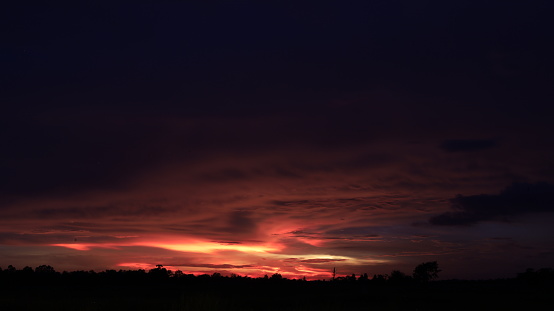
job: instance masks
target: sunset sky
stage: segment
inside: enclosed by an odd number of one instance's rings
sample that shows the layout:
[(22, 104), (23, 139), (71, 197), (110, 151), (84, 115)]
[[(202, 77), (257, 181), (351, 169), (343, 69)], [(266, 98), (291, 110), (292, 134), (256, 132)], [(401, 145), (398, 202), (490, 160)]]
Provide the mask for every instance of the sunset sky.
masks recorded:
[(279, 273), (290, 278), (329, 279), (335, 266), (338, 274), (384, 274), (396, 269), (409, 274), (418, 263), (438, 260), (442, 279), (512, 277), (528, 268), (554, 267), (554, 63), (552, 1), (376, 1), (93, 1), (82, 4), (21, 4), (0, 9), (0, 268), (51, 265), (57, 270), (151, 269), (157, 264), (188, 273), (232, 273), (254, 277)]

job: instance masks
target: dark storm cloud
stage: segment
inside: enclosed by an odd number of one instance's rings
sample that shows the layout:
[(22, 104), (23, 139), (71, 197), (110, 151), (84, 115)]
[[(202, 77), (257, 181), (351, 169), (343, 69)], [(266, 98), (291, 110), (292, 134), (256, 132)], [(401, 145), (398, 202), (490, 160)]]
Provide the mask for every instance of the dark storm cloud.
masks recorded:
[(448, 212), (435, 216), (430, 219), (430, 223), (436, 225), (447, 225), (451, 226), (460, 225), (469, 225), (484, 221), (494, 220), (497, 221), (508, 220), (516, 216), (533, 213), (546, 212), (554, 212), (554, 186), (546, 182), (534, 183), (536, 184), (522, 183), (515, 183), (508, 187), (499, 194), (495, 195), (485, 194), (466, 196), (460, 195), (450, 200), (454, 211)]
[[(167, 166), (177, 161), (181, 163), (191, 163), (205, 159), (205, 155), (225, 154), (235, 152), (247, 153), (251, 151), (278, 150), (275, 154), (283, 153), (285, 157), (292, 146), (301, 145), (306, 147), (324, 148), (338, 144), (342, 136), (353, 136), (348, 133), (334, 137), (320, 138), (318, 131), (327, 128), (327, 123), (318, 119), (299, 120), (287, 117), (278, 120), (262, 117), (258, 119), (228, 118), (173, 118), (163, 114), (159, 116), (148, 116), (140, 114), (129, 116), (116, 110), (104, 112), (93, 110), (86, 113), (62, 110), (45, 113), (30, 119), (16, 118), (0, 125), (0, 136), (3, 152), (0, 158), (0, 194), (4, 194), (0, 202), (5, 204), (10, 198), (48, 196), (52, 197), (73, 194), (88, 190), (105, 189), (115, 190), (124, 188), (143, 173), (163, 165)], [(362, 154), (346, 159), (339, 159), (332, 163), (310, 163), (309, 159), (287, 157), (284, 163), (254, 167), (248, 170), (237, 168), (230, 165), (214, 171), (200, 172), (196, 178), (202, 182), (225, 182), (247, 180), (267, 176), (298, 178), (313, 171), (352, 170), (389, 164), (391, 157), (383, 154)], [(364, 135), (360, 135), (359, 140), (364, 141)]]
[(69, 194), (85, 189), (120, 188), (130, 177), (135, 175), (140, 168), (149, 167), (164, 157), (163, 131), (155, 125), (138, 124), (132, 121), (115, 120), (97, 113), (83, 116), (60, 111), (60, 115), (46, 114), (39, 120), (20, 120), (1, 125), (0, 137), (3, 151), (0, 167), (2, 174), (0, 181), (0, 192), (5, 195), (18, 196), (27, 196)]
[(357, 237), (372, 238), (376, 238), (380, 235), (375, 233), (375, 232), (383, 229), (384, 228), (371, 226), (369, 227), (346, 227), (344, 228), (327, 231), (326, 234), (335, 235), (348, 236)]
[(447, 140), (441, 143), (439, 147), (443, 150), (447, 152), (468, 152), (489, 149), (496, 146), (497, 142), (494, 140), (472, 140), (455, 139), (451, 140)]
[[(413, 89), (425, 94), (472, 89), (478, 95), (492, 87), (487, 77), (481, 78), (482, 64), (487, 62), (489, 49), (518, 50), (494, 34), (514, 22), (519, 26), (517, 35), (531, 44), (533, 52), (517, 51), (504, 54), (537, 60), (540, 64), (549, 64), (550, 54), (537, 43), (548, 27), (541, 27), (542, 19), (535, 17), (533, 26), (509, 11), (495, 15), (498, 23), (489, 23), (487, 12), (496, 12), (497, 6), (485, 3), (477, 12), (465, 4), (410, 4), (387, 5), (354, 0), (348, 4), (280, 5), (261, 3), (211, 5), (165, 2), (156, 5), (140, 4), (76, 4), (69, 8), (44, 3), (36, 7), (14, 5), (15, 9), (2, 12), (3, 30), (2, 57), (8, 60), (2, 75), (2, 101), (7, 109), (0, 117), (0, 138), (2, 142), (0, 193), (6, 197), (66, 194), (88, 189), (122, 187), (137, 174), (173, 157), (188, 159), (202, 150), (273, 147), (287, 143), (331, 149), (374, 141), (394, 127), (400, 128), (406, 118), (419, 120), (425, 116), (409, 107), (419, 101), (385, 97), (374, 90), (385, 89), (396, 92), (401, 84), (409, 95)], [(151, 124), (168, 122), (164, 117), (145, 126), (128, 121), (141, 113), (147, 115), (178, 116), (192, 119), (209, 116), (242, 117), (279, 116), (275, 122), (253, 122), (239, 129), (235, 124), (207, 118), (203, 127), (164, 130)], [(386, 154), (368, 154), (346, 161), (309, 166), (301, 163), (299, 169), (312, 170), (354, 169), (389, 165), (392, 157)], [(248, 179), (257, 173), (225, 169), (203, 177), (208, 181), (227, 181)], [(447, 143), (445, 150), (455, 151), (483, 149), (478, 141)], [(535, 86), (531, 81), (542, 81), (540, 74), (512, 78), (514, 84), (525, 80), (525, 86)], [(275, 173), (294, 178), (301, 175), (289, 167), (277, 168)], [(468, 14), (476, 15), (469, 30), (458, 22)], [(460, 73), (456, 78), (443, 79), (445, 67)], [(115, 116), (119, 122), (106, 125), (102, 111)], [(48, 114), (59, 116), (47, 126), (41, 125)], [(449, 38), (448, 44), (431, 38)], [(446, 9), (447, 15), (434, 13)], [(429, 50), (438, 56), (430, 59)], [(70, 125), (63, 119), (74, 119)], [(71, 108), (81, 113), (72, 115)], [(83, 126), (93, 121), (96, 126)]]

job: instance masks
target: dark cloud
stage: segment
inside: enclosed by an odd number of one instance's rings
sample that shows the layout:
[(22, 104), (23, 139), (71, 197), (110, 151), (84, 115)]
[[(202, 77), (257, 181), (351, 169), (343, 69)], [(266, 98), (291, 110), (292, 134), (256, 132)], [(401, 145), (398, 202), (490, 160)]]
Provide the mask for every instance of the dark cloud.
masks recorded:
[(252, 217), (252, 213), (247, 211), (235, 211), (230, 213), (228, 217), (228, 227), (226, 227), (226, 231), (231, 233), (238, 234), (244, 234), (253, 233), (257, 229), (257, 225), (256, 221)]
[[(122, 219), (150, 218), (175, 212), (178, 209), (164, 206), (150, 206), (146, 204), (132, 205), (114, 205), (116, 204), (108, 206), (91, 206), (59, 208), (47, 208), (34, 211), (31, 215), (36, 217), (42, 219), (97, 219), (109, 217), (122, 217)], [(27, 214), (22, 217), (28, 217), (31, 216)]]
[(232, 245), (242, 244), (242, 242), (236, 241), (213, 241), (213, 242), (221, 244)]
[(293, 237), (316, 240), (331, 240), (354, 241), (374, 241), (378, 240), (382, 237), (378, 234), (366, 233), (369, 231), (373, 231), (377, 230), (373, 227), (345, 227), (347, 228), (333, 230), (322, 233), (316, 233), (303, 230), (297, 230), (286, 233)]
[(292, 258), (288, 258), (283, 260), (284, 262), (293, 263), (297, 262), (306, 263), (313, 263), (317, 264), (318, 263), (322, 263), (337, 262), (346, 261), (346, 259), (342, 259), (324, 258), (314, 258), (310, 259)]
[(359, 237), (379, 237), (379, 235), (374, 233), (378, 230), (382, 230), (382, 228), (370, 226), (366, 227), (347, 227), (339, 229), (337, 229), (326, 232), (327, 234), (338, 235), (354, 236)]
[(303, 260), (299, 260), (299, 262), (308, 263), (322, 263), (337, 262), (344, 261), (347, 259), (307, 259)]
[(0, 126), (0, 137), (4, 151), (1, 157), (0, 168), (1, 175), (0, 182), (0, 195), (17, 197), (66, 195), (85, 190), (98, 189), (122, 189), (124, 184), (133, 176), (140, 174), (141, 170), (167, 159), (169, 145), (164, 137), (168, 137), (168, 133), (154, 124), (147, 125), (127, 119), (117, 119), (116, 115), (106, 116), (99, 112), (74, 114), (61, 110), (57, 115), (53, 113), (10, 122)]
[(303, 200), (289, 201), (275, 200), (269, 201), (270, 204), (280, 207), (287, 207), (307, 209), (336, 209), (355, 210), (359, 209), (364, 210), (371, 210), (381, 208), (383, 208), (375, 197), (353, 197), (351, 198), (341, 198), (325, 199)]
[(497, 142), (494, 140), (473, 140), (455, 139), (450, 140), (446, 140), (441, 143), (439, 147), (443, 150), (447, 152), (468, 152), (489, 149), (496, 146)]
[(466, 196), (460, 195), (450, 200), (454, 211), (447, 212), (430, 218), (430, 223), (436, 225), (471, 225), (482, 221), (497, 220), (508, 220), (515, 216), (533, 213), (546, 212), (554, 212), (554, 186), (545, 182), (534, 183), (536, 184), (524, 183), (514, 183), (497, 195), (483, 194)]

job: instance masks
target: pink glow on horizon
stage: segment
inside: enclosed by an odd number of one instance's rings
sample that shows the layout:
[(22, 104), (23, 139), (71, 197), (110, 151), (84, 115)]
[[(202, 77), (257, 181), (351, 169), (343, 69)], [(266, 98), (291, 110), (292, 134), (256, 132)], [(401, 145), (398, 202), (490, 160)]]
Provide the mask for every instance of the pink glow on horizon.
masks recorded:
[(90, 248), (102, 248), (117, 249), (117, 248), (122, 245), (108, 244), (103, 244), (83, 243), (80, 243), (76, 244), (50, 244), (50, 246), (64, 247), (67, 248), (82, 251), (88, 251), (92, 249)]
[(147, 270), (155, 268), (156, 267), (151, 264), (147, 263), (120, 263), (116, 265), (119, 267), (123, 267), (133, 269), (138, 269)]
[(299, 241), (312, 246), (319, 247), (323, 246), (325, 242), (327, 242), (326, 240), (314, 238), (297, 238), (299, 237), (295, 238)]
[[(180, 271), (184, 274), (200, 275), (205, 274), (211, 275), (215, 273), (220, 273), (224, 276), (230, 276), (235, 275), (254, 278), (262, 278), (265, 276), (271, 276), (274, 274), (279, 274), (286, 278), (293, 279), (301, 279), (305, 277), (308, 280), (313, 280), (328, 279), (332, 277), (332, 272), (328, 269), (314, 268), (301, 265), (290, 267), (253, 266), (245, 268), (232, 268), (231, 271), (226, 269), (218, 268), (199, 267), (167, 265), (163, 265), (163, 268), (173, 271), (173, 272)], [(119, 267), (134, 269), (140, 269), (148, 271), (157, 267), (153, 264), (141, 262), (128, 262), (116, 264)], [(292, 268), (292, 271), (288, 271), (283, 268)]]

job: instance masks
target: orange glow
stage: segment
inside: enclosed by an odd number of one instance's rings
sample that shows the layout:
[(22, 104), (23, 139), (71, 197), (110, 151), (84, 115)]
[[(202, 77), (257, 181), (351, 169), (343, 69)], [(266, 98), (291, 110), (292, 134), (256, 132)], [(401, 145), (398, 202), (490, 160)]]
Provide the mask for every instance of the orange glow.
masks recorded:
[(280, 251), (283, 247), (282, 245), (276, 243), (254, 244), (229, 244), (218, 242), (195, 240), (188, 239), (186, 240), (171, 238), (161, 238), (156, 241), (142, 241), (118, 244), (96, 244), (90, 243), (68, 244), (51, 244), (51, 246), (58, 246), (83, 251), (87, 251), (94, 247), (103, 248), (115, 248), (127, 246), (143, 246), (161, 248), (175, 251), (201, 253), (212, 253), (216, 251), (237, 251), (245, 253), (267, 253)]
[(111, 244), (104, 244), (84, 243), (79, 243), (77, 244), (50, 244), (50, 246), (55, 246), (68, 248), (83, 251), (88, 251), (92, 249), (93, 248), (101, 248), (116, 249), (125, 245)]
[(144, 243), (141, 245), (147, 246), (164, 248), (166, 249), (184, 252), (190, 252), (209, 253), (220, 250), (230, 250), (243, 252), (248, 253), (261, 253), (274, 252), (280, 249), (274, 246), (254, 245), (232, 244), (224, 244), (212, 242), (195, 242), (193, 243)]
[[(166, 269), (175, 271), (179, 270), (186, 274), (212, 274), (217, 272), (227, 276), (234, 274), (256, 278), (278, 273), (287, 278), (305, 278), (309, 280), (330, 279), (332, 272), (330, 266), (339, 265), (343, 267), (359, 265), (372, 265), (378, 263), (384, 263), (390, 261), (382, 258), (374, 259), (332, 255), (325, 253), (300, 254), (288, 253), (284, 243), (277, 242), (279, 238), (274, 235), (264, 242), (225, 242), (205, 240), (173, 235), (159, 235), (146, 239), (137, 238), (116, 243), (98, 243), (50, 244), (54, 246), (63, 247), (79, 251), (91, 251), (95, 248), (119, 249), (124, 253), (126, 247), (150, 247), (185, 253), (183, 259), (172, 260), (165, 260), (154, 257), (147, 260), (141, 255), (124, 259), (115, 265), (124, 269), (142, 269), (147, 271), (155, 268), (157, 264), (163, 264)], [(318, 247), (326, 243), (323, 239), (302, 238), (294, 237), (294, 239)]]
[(120, 267), (124, 267), (132, 269), (139, 269), (148, 270), (153, 268), (155, 267), (151, 264), (147, 263), (120, 263), (116, 265)]
[(244, 243), (228, 243), (216, 241), (212, 241), (187, 237), (165, 236), (160, 236), (153, 239), (144, 240), (134, 242), (133, 245), (138, 246), (144, 246), (160, 248), (182, 252), (205, 253), (211, 253), (219, 251), (236, 251), (246, 253), (267, 253), (278, 252), (285, 247), (279, 243), (268, 242), (260, 243), (242, 242)]
[(332, 277), (332, 273), (327, 269), (310, 268), (303, 265), (300, 265), (295, 267), (297, 271), (305, 274), (308, 276), (321, 276)]
[(91, 246), (94, 246), (90, 244), (51, 244), (51, 246), (56, 246), (68, 248), (83, 251), (90, 250)]

